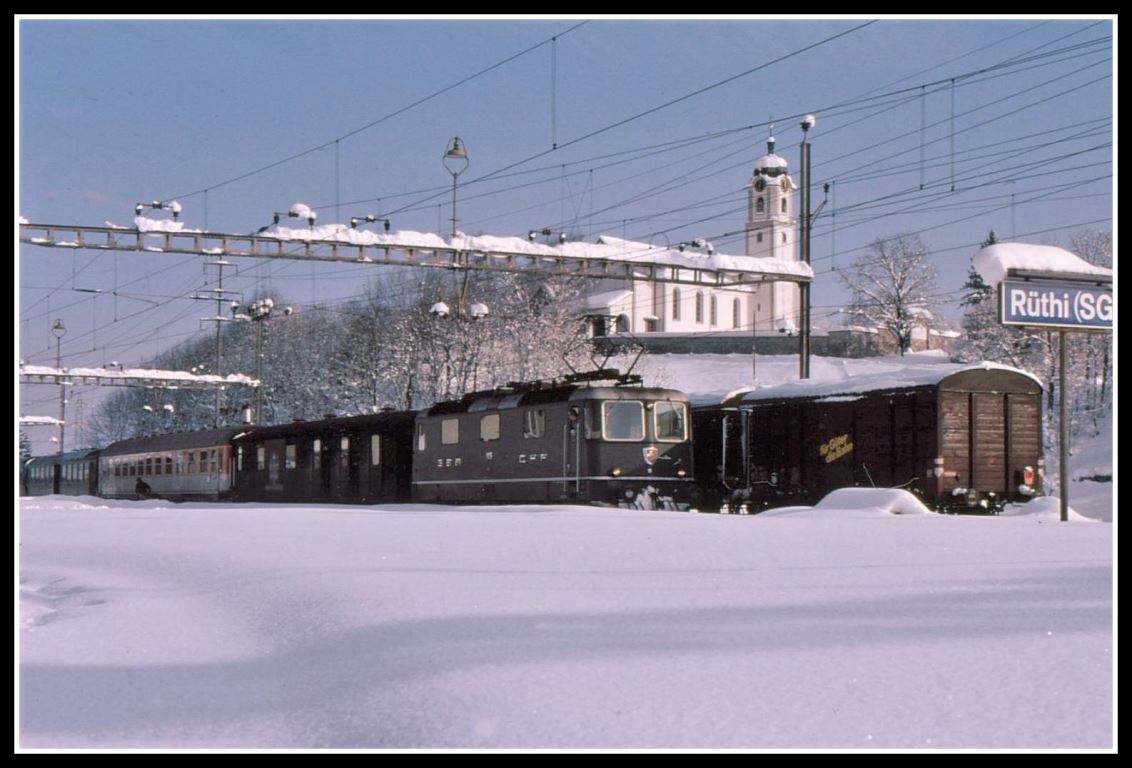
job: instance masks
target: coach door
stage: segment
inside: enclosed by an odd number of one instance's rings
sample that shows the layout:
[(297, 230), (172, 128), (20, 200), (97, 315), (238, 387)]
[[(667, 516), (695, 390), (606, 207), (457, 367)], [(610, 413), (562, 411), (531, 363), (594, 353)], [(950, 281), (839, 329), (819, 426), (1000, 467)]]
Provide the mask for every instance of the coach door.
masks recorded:
[(567, 422), (563, 426), (563, 496), (567, 498), (576, 498), (580, 492), (581, 434), (582, 429), (581, 420), (583, 412), (581, 406), (570, 405), (567, 412)]
[(317, 499), (331, 499), (332, 487), (332, 464), (330, 450), (330, 442), (333, 438), (320, 437), (312, 439), (311, 450), (311, 464), (312, 478), (315, 490), (313, 494)]
[(333, 438), (336, 448), (334, 458), (335, 491), (334, 495), (336, 499), (355, 499), (360, 498), (360, 459), (361, 447), (352, 435), (340, 435)]

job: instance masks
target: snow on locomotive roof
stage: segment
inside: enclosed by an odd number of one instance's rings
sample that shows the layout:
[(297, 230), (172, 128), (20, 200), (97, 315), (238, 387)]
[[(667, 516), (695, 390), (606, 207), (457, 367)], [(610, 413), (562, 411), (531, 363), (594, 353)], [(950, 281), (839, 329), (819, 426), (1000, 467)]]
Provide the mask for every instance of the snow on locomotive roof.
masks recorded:
[(800, 380), (780, 385), (752, 390), (747, 388), (736, 390), (724, 397), (722, 402), (729, 404), (803, 397), (827, 399), (846, 399), (869, 392), (938, 385), (945, 379), (957, 373), (979, 370), (994, 370), (1011, 372), (1027, 377), (1040, 386), (1041, 382), (1028, 372), (1008, 366), (989, 362), (968, 364), (894, 365), (891, 370), (833, 380)]
[(1113, 270), (1091, 264), (1072, 253), (1060, 247), (1007, 242), (994, 244), (983, 248), (972, 258), (973, 265), (987, 284), (993, 287), (1006, 279), (1011, 270), (1029, 273), (1046, 273), (1058, 277), (1112, 277)]
[(536, 387), (514, 391), (505, 388), (497, 391), (470, 394), (462, 399), (436, 403), (419, 411), (419, 415), (430, 416), (497, 411), (529, 406), (583, 400), (638, 400), (687, 402), (687, 395), (680, 390), (665, 388), (625, 385), (611, 385), (594, 382), (572, 382), (550, 381)]

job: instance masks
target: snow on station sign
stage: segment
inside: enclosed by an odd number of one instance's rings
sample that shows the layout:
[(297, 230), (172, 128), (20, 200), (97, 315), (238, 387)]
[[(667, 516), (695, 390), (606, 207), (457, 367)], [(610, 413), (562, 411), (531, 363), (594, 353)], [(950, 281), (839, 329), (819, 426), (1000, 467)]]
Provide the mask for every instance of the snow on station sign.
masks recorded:
[(988, 285), (997, 285), (999, 293), (999, 319), (1002, 324), (1084, 331), (1104, 331), (1112, 329), (1115, 311), (1112, 289), (1113, 271), (1087, 262), (1075, 255), (1059, 247), (1019, 243), (996, 243), (980, 250), (973, 258), (973, 264)]
[(1028, 281), (1008, 279), (1000, 283), (999, 291), (1000, 303), (1000, 322), (1005, 325), (1039, 326), (1080, 330), (1111, 330), (1114, 312), (1114, 307), (1111, 287), (1085, 286), (1069, 282)]

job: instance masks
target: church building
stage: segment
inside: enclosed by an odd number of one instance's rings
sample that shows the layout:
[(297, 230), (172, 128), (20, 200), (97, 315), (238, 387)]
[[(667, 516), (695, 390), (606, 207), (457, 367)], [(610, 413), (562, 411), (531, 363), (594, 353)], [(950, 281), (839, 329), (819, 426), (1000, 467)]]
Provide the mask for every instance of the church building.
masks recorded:
[[(794, 332), (797, 327), (799, 308), (799, 291), (796, 284), (788, 282), (770, 282), (757, 286), (729, 289), (660, 283), (643, 280), (627, 285), (623, 282), (603, 284), (587, 298), (587, 312), (596, 319), (595, 335), (664, 333), (686, 335), (732, 332)], [(795, 193), (798, 187), (788, 173), (788, 162), (774, 152), (775, 141), (772, 135), (767, 141), (767, 153), (756, 161), (747, 189), (748, 199), (744, 256), (797, 261), (798, 224), (795, 214)], [(715, 253), (712, 244), (702, 239), (677, 246), (688, 256)], [(603, 237), (599, 242), (648, 249), (648, 245)]]

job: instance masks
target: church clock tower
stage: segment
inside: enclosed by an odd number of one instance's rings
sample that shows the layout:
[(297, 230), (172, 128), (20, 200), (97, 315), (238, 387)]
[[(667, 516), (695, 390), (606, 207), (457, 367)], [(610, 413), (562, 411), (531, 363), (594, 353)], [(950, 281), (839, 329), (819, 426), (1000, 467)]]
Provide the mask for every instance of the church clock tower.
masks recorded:
[[(775, 139), (771, 135), (767, 141), (767, 154), (757, 160), (748, 190), (748, 217), (746, 225), (746, 256), (784, 260), (797, 260), (796, 242), (798, 230), (794, 212), (794, 193), (798, 188), (787, 173), (787, 161), (774, 153)], [(758, 331), (775, 330), (794, 330), (797, 322), (798, 302), (797, 285), (790, 283), (771, 283), (760, 286), (753, 291), (750, 306), (747, 312), (748, 328), (753, 327)]]

